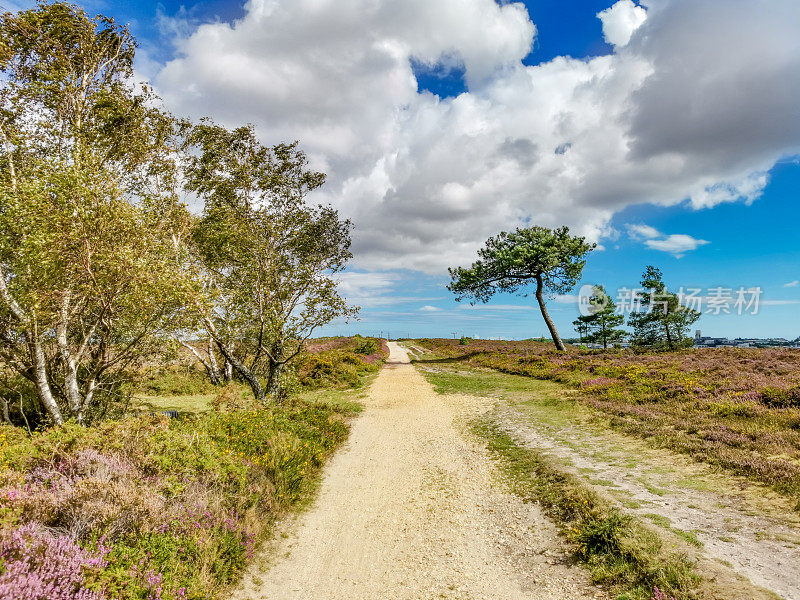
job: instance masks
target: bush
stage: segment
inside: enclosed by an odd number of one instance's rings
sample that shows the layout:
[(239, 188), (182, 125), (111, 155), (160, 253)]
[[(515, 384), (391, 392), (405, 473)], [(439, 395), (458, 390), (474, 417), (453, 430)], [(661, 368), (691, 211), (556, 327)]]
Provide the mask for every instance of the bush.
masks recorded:
[(0, 531), (0, 597), (10, 600), (101, 600), (103, 595), (90, 589), (91, 577), (107, 564), (105, 558), (109, 550), (102, 546), (98, 552), (94, 553), (80, 547), (72, 537), (52, 534), (36, 523), (29, 523), (17, 527)]
[(459, 341), (459, 345), (464, 346), (469, 345), (469, 343), (471, 340), (471, 338), (463, 336), (462, 336)]
[(360, 342), (355, 348), (354, 350), (355, 354), (368, 355), (374, 354), (377, 350), (377, 342), (373, 339), (366, 339)]
[(615, 510), (610, 515), (598, 518), (588, 519), (582, 522), (575, 536), (575, 540), (578, 545), (578, 551), (585, 559), (593, 555), (619, 555), (622, 550), (621, 538), (623, 530), (630, 520)]
[(216, 389), (205, 372), (193, 367), (188, 368), (176, 366), (162, 367), (147, 376), (137, 387), (137, 393), (152, 396), (177, 396), (213, 393)]
[(761, 395), (762, 401), (767, 405), (772, 407), (781, 408), (800, 407), (800, 386), (795, 386), (791, 388), (767, 387), (761, 390)]
[[(125, 600), (161, 599), (166, 600), (213, 598), (242, 571), (277, 514), (301, 501), (327, 457), (348, 435), (343, 409), (322, 403), (287, 402), (279, 407), (242, 409), (230, 393), (218, 403), (223, 412), (214, 411), (179, 420), (145, 416), (105, 422), (91, 429), (69, 424), (26, 437), (16, 429), (0, 424), (0, 597), (14, 599), (98, 600), (103, 597)], [(27, 597), (20, 589), (38, 590), (44, 585), (49, 592)], [(69, 532), (56, 536), (48, 531)]]

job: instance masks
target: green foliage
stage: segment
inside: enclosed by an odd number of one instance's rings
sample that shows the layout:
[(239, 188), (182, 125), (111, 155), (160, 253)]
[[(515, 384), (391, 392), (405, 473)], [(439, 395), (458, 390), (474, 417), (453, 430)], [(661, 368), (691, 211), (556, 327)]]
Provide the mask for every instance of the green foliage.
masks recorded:
[(373, 339), (367, 339), (358, 344), (354, 349), (355, 353), (364, 355), (368, 355), (372, 354), (376, 352), (378, 347), (376, 341)]
[(616, 328), (624, 322), (624, 316), (616, 313), (616, 306), (610, 296), (608, 296), (602, 286), (598, 285), (594, 287), (593, 295), (589, 299), (588, 315), (581, 315), (573, 323), (583, 342), (590, 343), (602, 344), (603, 348), (616, 344), (622, 341), (626, 335), (625, 331)]
[[(198, 417), (176, 420), (146, 417), (105, 422), (91, 429), (69, 423), (28, 437), (16, 428), (0, 425), (0, 483), (11, 493), (0, 498), (0, 527), (12, 527), (27, 519), (55, 529), (76, 532), (81, 545), (92, 549), (100, 540), (111, 549), (108, 566), (101, 571), (94, 585), (118, 600), (156, 598), (155, 587), (160, 587), (162, 600), (218, 598), (226, 585), (234, 581), (253, 557), (255, 545), (270, 533), (271, 523), (280, 512), (305, 501), (323, 462), (347, 436), (346, 411), (334, 404), (296, 402), (283, 407), (211, 412)], [(47, 485), (25, 484), (33, 470), (48, 481)]]
[(641, 309), (631, 314), (628, 325), (634, 328), (632, 342), (635, 347), (670, 351), (692, 346), (693, 342), (689, 335), (689, 327), (702, 316), (699, 312), (682, 305), (677, 295), (669, 291), (663, 281), (661, 271), (653, 266), (647, 266), (643, 274), (641, 284), (645, 294), (641, 298)]
[[(204, 214), (191, 235), (202, 266), (198, 274), (212, 294), (196, 318), (240, 376), (247, 380), (257, 398), (279, 395), (282, 368), (297, 358), (312, 331), (336, 318), (352, 316), (355, 312), (338, 293), (334, 274), (342, 270), (350, 258), (350, 222), (341, 220), (332, 207), (306, 204), (306, 195), (322, 185), (326, 176), (308, 169), (306, 156), (295, 143), (264, 147), (251, 126), (229, 130), (206, 121), (192, 129), (187, 143), (198, 151), (188, 158), (187, 187), (205, 200)], [(267, 377), (267, 391), (263, 390), (259, 380), (260, 375)]]
[(464, 346), (469, 345), (471, 338), (463, 336), (459, 339), (459, 345)]
[(52, 422), (59, 423), (70, 416), (86, 423), (107, 411), (109, 404), (122, 399), (120, 382), (129, 370), (157, 352), (156, 336), (172, 329), (174, 312), (189, 291), (178, 265), (183, 249), (180, 242), (190, 219), (171, 187), (173, 164), (164, 160), (175, 135), (173, 119), (153, 107), (155, 100), (149, 90), (135, 87), (130, 79), (135, 43), (127, 29), (104, 17), (88, 17), (80, 8), (64, 3), (41, 3), (32, 10), (4, 14), (0, 19), (0, 103), (3, 107), (0, 128), (4, 151), (0, 161), (0, 346), (9, 366), (28, 379), (35, 376), (35, 389)]
[(535, 282), (537, 300), (556, 347), (563, 352), (564, 346), (546, 309), (543, 293), (564, 293), (572, 289), (579, 279), (586, 262), (586, 256), (596, 246), (585, 242), (585, 238), (570, 236), (567, 226), (553, 230), (535, 225), (529, 228), (519, 228), (513, 233), (504, 232), (487, 240), (485, 247), (479, 250), (479, 259), (469, 268), (460, 267), (449, 270), (451, 281), (447, 288), (455, 294), (458, 301), (467, 298), (485, 303), (498, 292), (521, 292), (529, 283)]

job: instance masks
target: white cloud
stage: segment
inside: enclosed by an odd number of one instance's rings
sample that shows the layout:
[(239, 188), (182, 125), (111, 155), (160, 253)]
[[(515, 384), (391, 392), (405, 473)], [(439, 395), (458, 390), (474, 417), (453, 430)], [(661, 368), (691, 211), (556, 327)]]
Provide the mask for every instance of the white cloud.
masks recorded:
[(686, 234), (677, 234), (667, 235), (662, 233), (655, 228), (645, 224), (628, 224), (626, 227), (631, 238), (642, 241), (649, 248), (666, 252), (672, 254), (680, 259), (686, 252), (694, 250), (703, 245), (710, 244), (707, 240), (698, 239)]
[(393, 289), (396, 282), (400, 279), (400, 275), (395, 273), (375, 272), (345, 272), (335, 274), (333, 277), (337, 280), (340, 293), (346, 298), (355, 297), (364, 297), (382, 293)]
[[(800, 42), (795, 23), (800, 22), (800, 4), (794, 0), (771, 0), (768, 10), (747, 0), (648, 0), (646, 19), (624, 47), (621, 35), (640, 20), (644, 9), (622, 1), (602, 16), (607, 37), (617, 43), (614, 54), (583, 61), (562, 57), (538, 66), (522, 65), (536, 32), (522, 4), (479, 0), (249, 0), (244, 18), (233, 23), (204, 24), (178, 39), (179, 56), (159, 72), (154, 81), (172, 111), (193, 116), (209, 115), (229, 125), (252, 121), (266, 143), (299, 139), (315, 166), (330, 175), (317, 200), (331, 202), (356, 224), (354, 247), (358, 268), (373, 270), (409, 269), (441, 274), (445, 267), (472, 262), (475, 252), (489, 236), (524, 224), (567, 225), (594, 241), (610, 234), (609, 219), (625, 206), (645, 202), (668, 206), (689, 200), (695, 208), (758, 197), (767, 182), (765, 173), (779, 158), (800, 152)], [(463, 65), (468, 92), (447, 100), (417, 90), (410, 59), (429, 65)], [(671, 236), (657, 245), (687, 246), (688, 236)]]
[(596, 15), (602, 20), (603, 33), (607, 43), (620, 47), (628, 44), (633, 34), (645, 21), (647, 17), (647, 13), (645, 9), (637, 5), (631, 0), (620, 0), (609, 8)]
[(631, 236), (638, 239), (651, 239), (663, 236), (658, 230), (645, 224), (628, 224), (627, 228)]
[(419, 308), (418, 310), (424, 312), (439, 312), (442, 310), (441, 309), (434, 306), (428, 305)]
[(795, 280), (784, 284), (783, 288), (784, 287), (789, 288), (796, 287), (800, 286), (800, 280)]
[(659, 240), (653, 239), (646, 240), (644, 244), (653, 249), (663, 251), (672, 254), (680, 259), (686, 252), (694, 250), (703, 245), (711, 243), (701, 239), (697, 239), (685, 234), (673, 234)]

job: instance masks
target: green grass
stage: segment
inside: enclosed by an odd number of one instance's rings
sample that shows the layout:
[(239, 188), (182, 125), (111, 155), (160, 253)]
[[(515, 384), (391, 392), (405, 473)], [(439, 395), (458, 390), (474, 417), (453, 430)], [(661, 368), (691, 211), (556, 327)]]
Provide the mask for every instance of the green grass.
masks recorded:
[(133, 399), (132, 406), (133, 410), (151, 411), (149, 412), (172, 411), (184, 412), (198, 414), (211, 409), (211, 403), (215, 396), (214, 394), (196, 394), (194, 395), (160, 396), (138, 396)]

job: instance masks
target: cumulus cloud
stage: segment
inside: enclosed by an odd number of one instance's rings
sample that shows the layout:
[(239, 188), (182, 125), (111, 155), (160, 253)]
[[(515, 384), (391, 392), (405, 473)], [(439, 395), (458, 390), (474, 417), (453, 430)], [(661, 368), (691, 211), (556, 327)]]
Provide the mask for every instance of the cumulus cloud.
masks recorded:
[(800, 280), (795, 280), (784, 284), (783, 288), (784, 287), (791, 288), (800, 286)]
[(645, 224), (629, 224), (627, 227), (631, 236), (638, 239), (651, 239), (659, 237), (662, 235), (657, 229)]
[[(567, 225), (594, 241), (613, 234), (608, 221), (627, 205), (645, 202), (668, 205), (689, 201), (697, 208), (758, 197), (767, 182), (766, 173), (778, 158), (800, 152), (800, 40), (794, 24), (800, 21), (800, 4), (792, 0), (648, 0), (643, 7), (624, 0), (601, 14), (606, 37), (616, 45), (614, 54), (581, 61), (565, 57), (530, 67), (521, 63), (530, 50), (537, 30), (522, 4), (480, 0), (249, 0), (241, 21), (199, 25), (177, 39), (178, 56), (159, 72), (154, 82), (172, 110), (192, 116), (210, 115), (228, 125), (252, 121), (265, 142), (299, 139), (315, 165), (330, 177), (316, 199), (333, 204), (356, 223), (354, 253), (361, 269), (411, 269), (440, 274), (449, 266), (468, 263), (488, 236), (526, 224)], [(418, 92), (411, 63), (462, 69), (468, 91), (452, 99)]]
[(685, 234), (673, 234), (661, 239), (649, 239), (645, 241), (645, 245), (653, 249), (663, 251), (672, 254), (680, 259), (686, 252), (694, 250), (701, 246), (710, 243), (705, 240), (697, 239)]
[(607, 43), (620, 47), (628, 44), (633, 34), (645, 21), (647, 17), (647, 11), (630, 0), (620, 0), (609, 8), (597, 14), (602, 23), (604, 37)]

